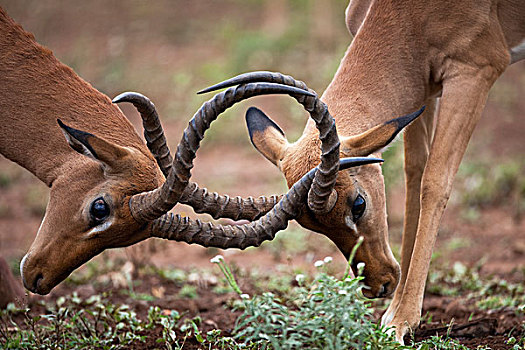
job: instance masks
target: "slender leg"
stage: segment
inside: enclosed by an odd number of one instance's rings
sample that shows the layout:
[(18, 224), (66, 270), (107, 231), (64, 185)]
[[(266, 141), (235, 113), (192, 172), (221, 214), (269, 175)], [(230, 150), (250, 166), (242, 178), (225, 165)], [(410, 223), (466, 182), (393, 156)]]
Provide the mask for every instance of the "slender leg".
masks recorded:
[(448, 200), (453, 181), (471, 135), (484, 107), (489, 90), (499, 73), (492, 67), (488, 66), (478, 69), (458, 65), (450, 68), (449, 73), (443, 84), (443, 95), (440, 102), (437, 123), (434, 138), (421, 183), (420, 215), (412, 254), (405, 283), (397, 309), (393, 318), (388, 324), (396, 328), (396, 338), (401, 342), (404, 335), (419, 324), (425, 285), (433, 248), (442, 214)]
[(395, 293), (392, 301), (388, 309), (383, 316), (382, 320), (382, 324), (388, 324), (392, 319), (398, 306), (405, 284), (415, 239), (420, 210), (420, 192), (422, 175), (425, 167), (430, 149), (433, 134), (434, 118), (436, 99), (432, 98), (427, 101), (425, 112), (405, 130), (404, 136), (405, 166), (405, 188), (406, 192), (405, 207), (405, 215), (402, 239), (401, 256), (401, 279)]

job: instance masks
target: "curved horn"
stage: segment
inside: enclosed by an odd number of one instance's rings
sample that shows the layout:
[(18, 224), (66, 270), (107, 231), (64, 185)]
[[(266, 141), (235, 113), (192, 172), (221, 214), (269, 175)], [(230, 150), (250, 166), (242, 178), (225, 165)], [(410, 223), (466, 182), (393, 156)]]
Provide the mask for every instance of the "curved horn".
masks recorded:
[(148, 97), (136, 92), (124, 92), (115, 97), (112, 101), (114, 103), (128, 102), (133, 104), (137, 109), (142, 119), (144, 131), (144, 136), (148, 147), (155, 158), (161, 170), (166, 177), (169, 173), (172, 165), (172, 156), (171, 156), (160, 120), (159, 116), (153, 103)]
[[(292, 187), (272, 210), (259, 219), (248, 224), (238, 225), (217, 225), (207, 222), (203, 223), (199, 220), (194, 220), (170, 213), (164, 215), (150, 224), (150, 236), (190, 243), (194, 243), (208, 247), (227, 248), (237, 248), (244, 249), (251, 246), (259, 246), (263, 241), (273, 239), (277, 232), (287, 227), (288, 221), (299, 216), (304, 205), (307, 194), (318, 168), (317, 167), (311, 170), (298, 181)], [(382, 159), (370, 158), (346, 158), (337, 163), (341, 170), (360, 165), (382, 162)]]
[[(322, 142), (321, 151), (321, 163), (315, 177), (308, 195), (308, 204), (311, 210), (317, 214), (323, 214), (329, 212), (335, 204), (337, 199), (337, 193), (334, 189), (339, 165), (339, 141), (335, 126), (335, 122), (330, 114), (326, 105), (316, 96), (312, 98), (301, 96), (297, 100), (305, 106), (305, 108), (315, 122), (320, 134), (320, 138)], [(304, 82), (296, 80), (290, 76), (279, 73), (264, 71), (245, 73), (222, 82), (200, 91), (199, 93), (211, 92), (215, 90), (240, 84), (245, 84), (259, 82), (277, 83), (290, 86), (297, 87), (304, 90), (310, 91)]]
[(278, 84), (292, 86), (297, 87), (304, 90), (310, 90), (304, 82), (297, 80), (290, 76), (275, 72), (263, 71), (255, 71), (257, 72), (252, 72), (241, 74), (201, 90), (196, 93), (198, 94), (202, 94), (233, 86), (250, 83), (259, 82), (277, 83)]
[(218, 94), (212, 99), (203, 105), (189, 123), (178, 146), (176, 156), (172, 163), (172, 167), (163, 185), (155, 190), (134, 195), (130, 200), (130, 207), (133, 217), (139, 222), (149, 222), (168, 212), (179, 200), (189, 181), (194, 158), (206, 131), (219, 114), (234, 104), (252, 96), (270, 94), (288, 94), (295, 97), (299, 95), (314, 96), (313, 93), (290, 86), (264, 83), (250, 83), (226, 90)]
[[(189, 182), (178, 202), (192, 206), (196, 213), (209, 213), (214, 219), (221, 218), (230, 218), (234, 220), (239, 220), (244, 219), (252, 221), (263, 215), (273, 208), (277, 202), (281, 199), (282, 195), (261, 196), (257, 198), (251, 196), (244, 198), (239, 196), (233, 197), (226, 195), (221, 195), (216, 192), (211, 193), (205, 188), (201, 188), (196, 182)], [(111, 102), (115, 103), (128, 102), (133, 104), (139, 112), (142, 118), (144, 130), (144, 136), (147, 142), (148, 147), (154, 156), (163, 174), (167, 177), (172, 167), (172, 157), (169, 150), (162, 126), (154, 105), (148, 97), (136, 92), (125, 92), (115, 97)]]

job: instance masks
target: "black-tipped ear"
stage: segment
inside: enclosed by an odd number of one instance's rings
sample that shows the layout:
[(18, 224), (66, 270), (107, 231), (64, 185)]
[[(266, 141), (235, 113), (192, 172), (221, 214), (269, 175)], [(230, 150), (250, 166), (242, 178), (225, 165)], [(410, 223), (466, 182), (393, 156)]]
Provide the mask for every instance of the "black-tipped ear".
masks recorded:
[(404, 116), (388, 121), (386, 124), (391, 124), (395, 126), (396, 130), (394, 134), (391, 138), (387, 143), (390, 143), (397, 135), (400, 131), (401, 131), (419, 116), (423, 113), (426, 107), (426, 105), (419, 109), (419, 110)]
[(251, 140), (254, 132), (264, 132), (268, 127), (273, 128), (277, 130), (282, 136), (286, 136), (285, 135), (281, 128), (263, 112), (259, 109), (255, 107), (250, 107), (246, 113), (246, 121), (250, 136)]
[(279, 163), (283, 158), (287, 148), (288, 144), (284, 133), (280, 127), (260, 110), (254, 107), (250, 107), (246, 113), (246, 121), (250, 137), (252, 143), (258, 151), (275, 165), (279, 166)]
[(420, 110), (392, 120), (372, 128), (360, 134), (341, 139), (342, 151), (347, 156), (365, 156), (378, 151), (388, 146), (403, 129), (423, 113), (425, 107), (422, 107)]
[(80, 153), (97, 160), (97, 154), (90, 144), (88, 139), (94, 137), (94, 135), (68, 126), (59, 119), (57, 119), (58, 124), (59, 124), (66, 139), (71, 148)]
[(70, 127), (65, 124), (59, 119), (56, 119), (67, 141), (71, 148), (80, 153), (93, 159), (101, 162), (110, 167), (114, 167), (119, 160), (131, 152), (125, 148), (105, 140), (90, 133)]

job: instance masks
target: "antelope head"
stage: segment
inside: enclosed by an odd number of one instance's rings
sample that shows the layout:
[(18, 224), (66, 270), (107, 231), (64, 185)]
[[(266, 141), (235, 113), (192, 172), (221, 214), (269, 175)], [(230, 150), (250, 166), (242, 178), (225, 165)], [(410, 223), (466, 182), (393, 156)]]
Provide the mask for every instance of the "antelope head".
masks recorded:
[(89, 133), (69, 127), (59, 120), (59, 124), (67, 142), (72, 150), (71, 161), (65, 164), (62, 174), (52, 184), (46, 212), (35, 239), (21, 264), (21, 273), (25, 287), (34, 293), (47, 294), (56, 285), (68, 276), (73, 270), (105, 249), (132, 245), (150, 236), (143, 224), (133, 218), (129, 203), (136, 194), (158, 188), (162, 183), (163, 177), (150, 154), (146, 155), (134, 147), (124, 147)]
[[(397, 286), (400, 276), (399, 266), (392, 254), (388, 240), (388, 233), (384, 184), (381, 168), (377, 163), (339, 172), (336, 181), (324, 183), (320, 186), (328, 200), (324, 202), (324, 206), (316, 207), (310, 201), (308, 208), (297, 221), (304, 227), (323, 234), (332, 240), (347, 258), (361, 235), (365, 239), (356, 253), (352, 266), (355, 274), (357, 270), (357, 264), (361, 262), (365, 263), (364, 274), (366, 287), (364, 293), (369, 297), (383, 297), (391, 294)], [(246, 120), (252, 142), (256, 149), (282, 172), (289, 186), (294, 183), (310, 169), (318, 165), (320, 152), (318, 132), (308, 124), (299, 140), (294, 143), (289, 143), (280, 127), (261, 111), (252, 107), (246, 113)], [(409, 115), (392, 120), (360, 134), (340, 138), (341, 145), (340, 157), (366, 157), (372, 155), (377, 156), (395, 137), (401, 130), (422, 113), (423, 109)]]
[[(386, 219), (386, 205), (383, 178), (379, 164), (368, 165), (339, 172), (336, 182), (332, 186), (322, 184), (322, 188), (330, 193), (326, 206), (318, 210), (311, 205), (297, 221), (304, 227), (323, 234), (332, 240), (347, 258), (361, 235), (365, 239), (357, 251), (351, 268), (357, 273), (357, 264), (361, 262), (365, 263), (364, 273), (366, 287), (363, 292), (369, 297), (383, 297), (392, 293), (396, 288), (400, 275), (399, 265), (394, 258), (388, 242), (388, 231)], [(260, 110), (252, 107), (246, 112), (246, 120), (252, 142), (256, 149), (282, 172), (289, 186), (294, 183), (319, 162), (319, 140), (315, 129), (307, 127), (298, 141), (294, 143), (289, 143), (280, 127)], [(390, 143), (400, 131), (420, 114), (422, 110), (375, 127), (361, 134), (341, 138), (340, 157), (364, 157), (376, 155)]]

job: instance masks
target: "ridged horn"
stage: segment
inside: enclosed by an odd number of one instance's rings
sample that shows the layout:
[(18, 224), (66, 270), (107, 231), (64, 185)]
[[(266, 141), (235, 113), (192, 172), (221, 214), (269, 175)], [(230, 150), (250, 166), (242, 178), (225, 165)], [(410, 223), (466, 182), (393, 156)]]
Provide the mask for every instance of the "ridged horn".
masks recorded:
[[(316, 95), (314, 98), (301, 96), (297, 100), (305, 106), (311, 117), (315, 122), (320, 134), (320, 138), (322, 142), (321, 151), (321, 162), (308, 195), (308, 204), (311, 210), (317, 214), (323, 214), (329, 212), (335, 204), (337, 199), (337, 193), (334, 188), (337, 177), (339, 162), (339, 139), (336, 131), (335, 122), (330, 114), (326, 105)], [(290, 86), (297, 87), (301, 89), (310, 91), (304, 82), (296, 80), (290, 76), (275, 72), (259, 71), (260, 72), (245, 73), (222, 82), (200, 91), (199, 93), (209, 92), (224, 88), (241, 84), (247, 84), (257, 82), (277, 83)]]
[[(259, 246), (263, 241), (273, 239), (277, 232), (286, 228), (289, 221), (300, 216), (305, 203), (306, 197), (317, 172), (317, 167), (310, 171), (295, 183), (272, 210), (259, 219), (250, 223), (241, 225), (217, 225), (212, 223), (195, 220), (175, 214), (169, 213), (164, 215), (149, 224), (150, 236), (198, 244), (206, 247), (229, 248), (237, 248), (244, 249), (251, 246)], [(339, 168), (341, 170), (360, 165), (382, 162), (382, 159), (370, 158), (347, 158), (338, 162)]]
[[(215, 219), (222, 218), (229, 218), (235, 220), (241, 220), (243, 219), (253, 221), (268, 212), (281, 199), (282, 195), (261, 196), (256, 198), (251, 196), (244, 198), (239, 196), (233, 197), (226, 195), (221, 195), (216, 192), (210, 192), (205, 188), (201, 188), (196, 182), (190, 182), (182, 194), (178, 202), (190, 205), (198, 213), (206, 213), (210, 215)], [(148, 147), (154, 156), (163, 174), (167, 177), (172, 166), (172, 158), (156, 108), (149, 98), (137, 92), (125, 92), (115, 97), (112, 102), (117, 103), (128, 102), (133, 104), (137, 109), (142, 118), (144, 130), (144, 136), (147, 142)]]
[(144, 136), (148, 147), (155, 158), (161, 170), (166, 177), (168, 175), (172, 165), (172, 159), (171, 155), (160, 119), (155, 106), (149, 98), (137, 92), (124, 92), (115, 97), (112, 101), (114, 103), (128, 102), (133, 104), (136, 108), (141, 116), (144, 130)]
[(294, 97), (301, 96), (315, 96), (310, 92), (290, 86), (268, 83), (251, 83), (231, 88), (218, 94), (203, 105), (190, 121), (177, 148), (176, 156), (172, 163), (172, 167), (163, 185), (155, 190), (134, 195), (130, 200), (130, 209), (133, 216), (138, 222), (149, 222), (168, 212), (180, 199), (183, 192), (188, 185), (194, 158), (206, 131), (214, 120), (224, 111), (236, 103), (253, 96), (271, 94), (288, 94)]

